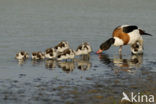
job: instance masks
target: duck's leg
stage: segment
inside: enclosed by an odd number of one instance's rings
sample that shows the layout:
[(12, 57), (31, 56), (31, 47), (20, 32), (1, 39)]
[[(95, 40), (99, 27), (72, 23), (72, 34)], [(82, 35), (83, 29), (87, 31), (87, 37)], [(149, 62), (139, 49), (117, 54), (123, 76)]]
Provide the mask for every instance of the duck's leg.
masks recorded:
[(140, 52), (138, 53), (143, 54), (144, 47), (143, 46), (143, 41), (144, 43), (142, 36), (139, 41), (140, 45)]
[(119, 55), (123, 54), (122, 53), (122, 46), (120, 46), (119, 49)]

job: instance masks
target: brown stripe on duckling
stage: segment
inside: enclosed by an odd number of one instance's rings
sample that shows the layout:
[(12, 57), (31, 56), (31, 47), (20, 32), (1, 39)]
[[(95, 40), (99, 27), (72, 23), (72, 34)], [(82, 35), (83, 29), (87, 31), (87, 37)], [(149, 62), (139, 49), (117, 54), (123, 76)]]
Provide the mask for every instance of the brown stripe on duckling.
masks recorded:
[(33, 52), (32, 54), (35, 58), (35, 56), (39, 59), (41, 59), (43, 54), (41, 53), (43, 52)]
[(70, 54), (70, 52), (71, 54), (70, 49), (67, 49), (63, 51), (62, 55)]
[(65, 44), (63, 42), (61, 42), (53, 48), (58, 49), (58, 47), (62, 47), (60, 48), (65, 47)]
[(49, 49), (46, 49), (45, 53), (46, 51), (46, 54), (51, 53), (53, 53), (53, 49), (51, 48), (47, 48)]
[(88, 46), (89, 44), (86, 42), (84, 42), (84, 48), (89, 49)]
[(85, 47), (88, 51), (88, 49), (87, 45), (84, 45), (84, 49)]
[(24, 55), (26, 53), (23, 51), (21, 51), (21, 55)]
[(79, 45), (77, 49), (75, 50), (77, 51), (82, 49), (82, 45)]
[(129, 35), (126, 33), (124, 33), (122, 28), (121, 27), (117, 27), (113, 32), (113, 37), (117, 37), (123, 40), (125, 46), (126, 45), (127, 45), (130, 39)]
[(32, 52), (32, 55), (35, 56), (36, 56), (37, 53), (36, 52)]

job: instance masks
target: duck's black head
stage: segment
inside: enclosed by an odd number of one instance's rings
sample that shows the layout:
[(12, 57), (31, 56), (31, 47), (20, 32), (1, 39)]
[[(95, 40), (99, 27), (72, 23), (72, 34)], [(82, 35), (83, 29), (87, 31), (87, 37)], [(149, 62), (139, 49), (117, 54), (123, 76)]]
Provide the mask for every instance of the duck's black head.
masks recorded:
[(100, 48), (97, 52), (97, 53), (101, 53), (106, 50), (107, 50), (112, 46), (110, 45), (114, 44), (115, 40), (114, 38), (111, 38), (109, 39), (100, 45)]

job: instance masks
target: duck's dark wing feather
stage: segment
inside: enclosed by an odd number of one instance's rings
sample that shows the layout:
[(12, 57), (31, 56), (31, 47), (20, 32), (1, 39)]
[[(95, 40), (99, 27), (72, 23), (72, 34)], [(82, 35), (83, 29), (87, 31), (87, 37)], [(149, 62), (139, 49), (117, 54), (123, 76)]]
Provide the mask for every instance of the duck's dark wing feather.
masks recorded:
[(128, 33), (129, 33), (137, 29), (138, 29), (138, 27), (134, 25), (130, 25), (130, 26), (123, 27), (123, 32)]

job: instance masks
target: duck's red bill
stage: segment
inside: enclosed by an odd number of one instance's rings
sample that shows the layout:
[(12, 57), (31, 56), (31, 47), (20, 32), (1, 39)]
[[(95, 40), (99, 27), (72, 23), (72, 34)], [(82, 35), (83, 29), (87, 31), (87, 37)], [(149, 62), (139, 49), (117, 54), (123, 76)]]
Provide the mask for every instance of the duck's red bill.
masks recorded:
[(104, 51), (100, 49), (95, 53), (99, 54), (103, 52)]

